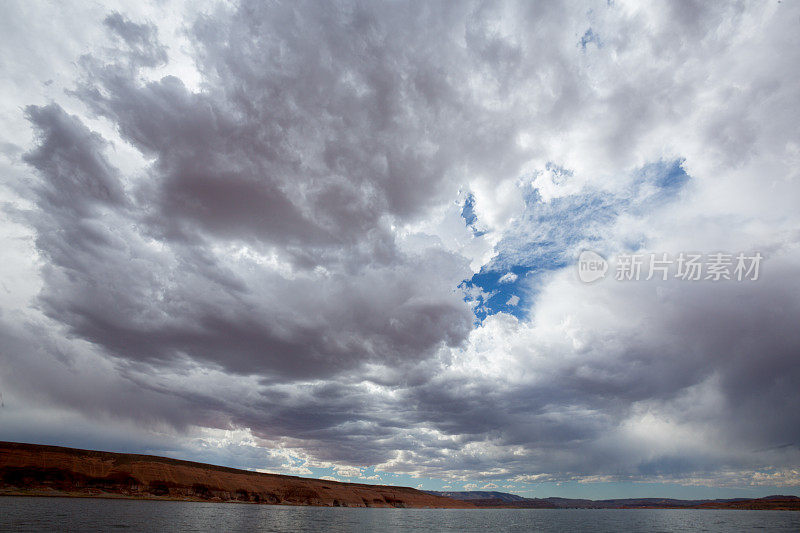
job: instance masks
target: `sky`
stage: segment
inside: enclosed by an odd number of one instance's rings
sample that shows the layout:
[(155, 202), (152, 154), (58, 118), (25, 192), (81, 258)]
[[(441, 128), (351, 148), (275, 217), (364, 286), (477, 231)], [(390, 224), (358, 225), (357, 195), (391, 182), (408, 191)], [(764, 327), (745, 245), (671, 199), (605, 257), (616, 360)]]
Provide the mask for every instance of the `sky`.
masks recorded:
[[(161, 455), (268, 472), (443, 490), (498, 490), (533, 497), (726, 497), (800, 493), (800, 32), (800, 4), (793, 2), (332, 2), (12, 1), (3, 2), (0, 29), (0, 440)], [(621, 275), (629, 259), (669, 259), (669, 272), (635, 279)], [(602, 278), (586, 283), (579, 259), (588, 250), (609, 269)], [(700, 279), (680, 278), (677, 258), (697, 254), (705, 269)], [(715, 253), (731, 260), (729, 279), (711, 277)], [(733, 269), (740, 254), (760, 268), (739, 280)]]

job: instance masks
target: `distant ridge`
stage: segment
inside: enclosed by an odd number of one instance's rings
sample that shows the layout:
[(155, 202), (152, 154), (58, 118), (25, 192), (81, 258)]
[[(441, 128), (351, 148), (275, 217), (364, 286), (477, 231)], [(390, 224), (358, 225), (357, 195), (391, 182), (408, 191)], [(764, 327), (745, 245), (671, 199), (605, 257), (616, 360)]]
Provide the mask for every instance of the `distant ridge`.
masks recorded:
[(474, 508), (470, 503), (446, 497), (428, 494), (413, 488), (349, 483), (254, 472), (207, 464), (146, 455), (127, 454), (0, 441), (0, 495), (92, 497), (257, 503), (349, 507), (452, 508)]
[(493, 499), (501, 501), (523, 501), (528, 499), (518, 495), (508, 493), (492, 491), (446, 491), (442, 492), (436, 491), (424, 491), (429, 494), (449, 497), (464, 501), (488, 499)]
[(552, 497), (546, 498), (526, 498), (513, 494), (500, 492), (472, 491), (455, 492), (425, 491), (430, 494), (449, 497), (471, 503), (480, 508), (529, 508), (552, 509), (583, 508), (612, 508), (616, 509), (653, 508), (678, 509), (682, 508), (705, 509), (800, 510), (800, 497), (792, 495), (773, 495), (755, 499), (742, 498), (707, 500), (686, 500), (663, 498), (639, 498), (596, 500)]

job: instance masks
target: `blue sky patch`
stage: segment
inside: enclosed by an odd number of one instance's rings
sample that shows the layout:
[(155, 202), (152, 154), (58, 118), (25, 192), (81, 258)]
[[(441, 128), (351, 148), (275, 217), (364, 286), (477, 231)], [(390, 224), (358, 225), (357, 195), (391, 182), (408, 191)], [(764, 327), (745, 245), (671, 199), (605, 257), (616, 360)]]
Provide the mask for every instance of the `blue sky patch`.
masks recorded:
[[(527, 297), (526, 277), (532, 269), (524, 266), (518, 266), (506, 272), (489, 270), (485, 267), (470, 279), (463, 282), (462, 287), (467, 288), (481, 288), (484, 294), (477, 297), (477, 305), (475, 309), (476, 318), (481, 321), (490, 315), (500, 312), (505, 312), (521, 318), (525, 316)], [(510, 272), (516, 276), (512, 281), (499, 281)]]
[[(543, 274), (569, 266), (576, 260), (576, 248), (601, 239), (605, 229), (622, 213), (641, 214), (658, 206), (674, 200), (690, 178), (683, 168), (683, 159), (649, 163), (634, 173), (629, 187), (617, 195), (607, 191), (591, 190), (573, 195), (554, 198), (548, 202), (543, 201), (537, 189), (532, 189), (525, 194), (525, 211), (518, 222), (496, 246), (497, 256), (476, 274), (460, 285), (465, 290), (480, 288), (483, 293), (476, 296), (474, 289), (468, 293), (467, 300), (475, 300), (474, 312), (478, 323), (494, 313), (503, 312), (525, 319)], [(462, 213), (466, 223), (476, 232), (475, 197), (470, 193), (465, 201)], [(571, 171), (549, 162), (546, 168), (556, 180), (565, 181), (573, 175)], [(503, 277), (509, 273), (515, 274), (512, 282)], [(644, 243), (631, 243), (631, 248), (640, 248)]]

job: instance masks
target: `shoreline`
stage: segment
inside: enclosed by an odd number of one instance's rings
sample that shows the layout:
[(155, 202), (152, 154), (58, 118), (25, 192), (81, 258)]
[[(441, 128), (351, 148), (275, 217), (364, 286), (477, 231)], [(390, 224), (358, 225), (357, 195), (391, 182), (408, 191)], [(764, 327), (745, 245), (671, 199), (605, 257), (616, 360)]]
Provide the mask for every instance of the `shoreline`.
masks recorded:
[(208, 499), (185, 497), (164, 497), (141, 495), (130, 495), (111, 493), (106, 492), (98, 494), (75, 492), (32, 490), (0, 490), (0, 498), (56, 498), (143, 501), (155, 501), (168, 502), (229, 504), (252, 505), (283, 507), (343, 508), (356, 509), (407, 509), (489, 511), (493, 510), (546, 511), (593, 510), (597, 511), (618, 510), (628, 511), (643, 510), (683, 510), (716, 511), (724, 510), (731, 511), (787, 511), (796, 512), (800, 511), (800, 507), (743, 507), (708, 505), (686, 506), (650, 506), (624, 507), (527, 507), (511, 506), (435, 507), (378, 507), (321, 505), (298, 503), (272, 503), (235, 500)]

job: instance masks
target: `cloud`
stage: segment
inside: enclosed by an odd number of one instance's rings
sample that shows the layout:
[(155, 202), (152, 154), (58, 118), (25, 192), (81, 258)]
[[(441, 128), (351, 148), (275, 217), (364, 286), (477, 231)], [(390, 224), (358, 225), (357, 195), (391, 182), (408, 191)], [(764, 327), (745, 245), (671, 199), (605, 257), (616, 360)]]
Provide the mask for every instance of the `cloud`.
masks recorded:
[(234, 257), (214, 253), (199, 244), (163, 239), (154, 247), (153, 233), (161, 231), (142, 215), (144, 208), (124, 193), (116, 171), (102, 155), (100, 138), (56, 105), (29, 108), (28, 113), (43, 143), (24, 157), (44, 178), (33, 190), (39, 211), (26, 214), (39, 230), (38, 249), (51, 259), (40, 300), (49, 315), (70, 326), (73, 332), (127, 358), (145, 361), (169, 361), (184, 352), (238, 372), (254, 372), (261, 368), (276, 373), (326, 374), (336, 367), (344, 369), (375, 357), (403, 360), (423, 356), (442, 342), (459, 343), (469, 329), (469, 312), (445, 284), (428, 277), (416, 286), (406, 284), (411, 271), (420, 272), (423, 264), (448, 273), (464, 261), (432, 248), (413, 255), (397, 254), (393, 264), (362, 265), (356, 276), (332, 269), (315, 273), (291, 273), (289, 280), (279, 271), (264, 268), (259, 254), (248, 255), (240, 246), (225, 247)]
[(516, 274), (512, 272), (508, 272), (500, 277), (498, 281), (498, 283), (504, 284), (505, 283), (511, 283), (515, 282), (518, 278)]
[(127, 48), (132, 63), (147, 67), (154, 67), (164, 63), (168, 60), (166, 48), (160, 44), (157, 38), (157, 30), (152, 24), (136, 24), (118, 12), (115, 12), (107, 16), (103, 21), (104, 25), (112, 31), (114, 35), (123, 41)]
[(334, 468), (337, 477), (352, 478), (364, 478), (363, 473), (361, 469), (356, 467), (347, 466), (339, 465), (335, 465)]
[[(168, 5), (120, 6), (114, 13), (86, 12), (86, 31), (71, 33), (68, 59), (56, 34), (31, 43), (44, 72), (67, 72), (54, 83), (67, 94), (33, 82), (6, 99), (4, 111), (30, 126), (31, 139), (4, 139), (3, 241), (8, 252), (2, 279), (23, 279), (0, 295), (0, 383), (5, 403), (2, 437), (164, 450), (217, 462), (226, 456), (249, 468), (302, 473), (323, 464), (341, 477), (365, 477), (363, 466), (493, 488), (502, 483), (616, 479), (708, 483), (791, 483), (798, 458), (797, 323), (798, 218), (796, 213), (798, 149), (796, 7), (697, 4), (640, 6), (619, 2), (593, 9), (553, 4), (270, 4), (243, 2), (174, 13)], [(580, 284), (572, 269), (581, 248), (609, 256), (625, 252), (763, 252), (763, 278), (750, 284), (661, 282)], [(465, 285), (477, 272), (499, 286)], [(495, 289), (507, 306), (485, 305)], [(56, 412), (81, 432), (54, 422)], [(188, 53), (192, 69), (177, 60)]]

